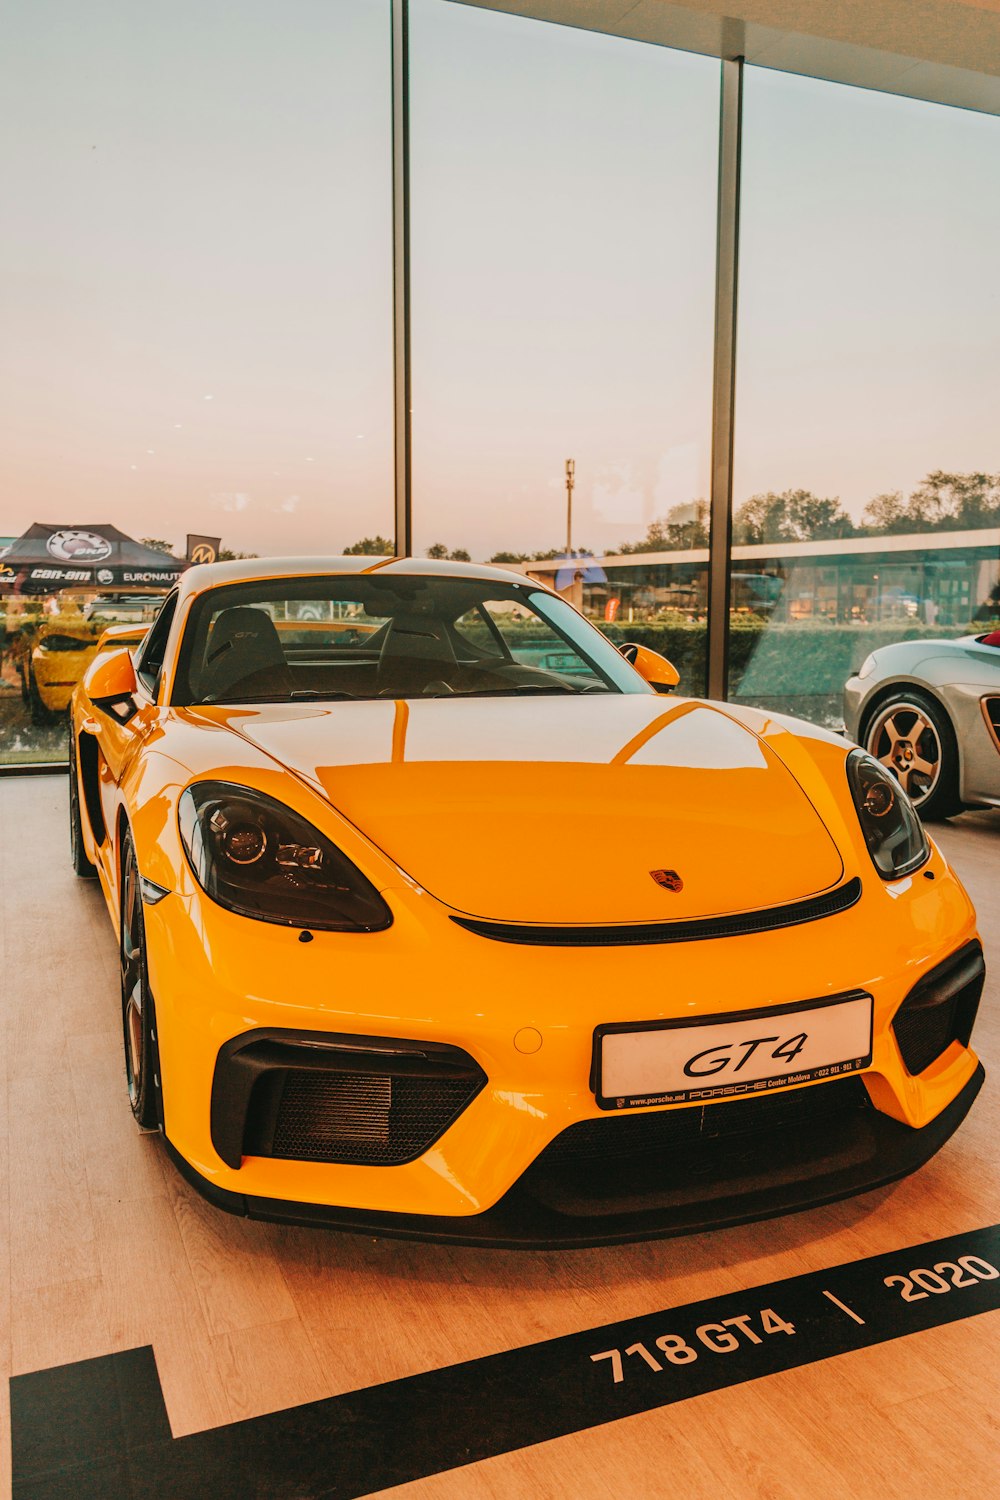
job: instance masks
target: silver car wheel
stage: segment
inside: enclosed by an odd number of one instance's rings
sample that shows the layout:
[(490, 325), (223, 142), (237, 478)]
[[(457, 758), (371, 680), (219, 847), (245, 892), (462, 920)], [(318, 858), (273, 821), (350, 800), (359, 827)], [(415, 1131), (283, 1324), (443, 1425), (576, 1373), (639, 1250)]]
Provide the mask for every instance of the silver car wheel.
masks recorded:
[(941, 777), (943, 760), (942, 746), (937, 729), (922, 705), (905, 701), (892, 702), (872, 720), (866, 738), (866, 750), (896, 775), (915, 807), (919, 808), (934, 792)]

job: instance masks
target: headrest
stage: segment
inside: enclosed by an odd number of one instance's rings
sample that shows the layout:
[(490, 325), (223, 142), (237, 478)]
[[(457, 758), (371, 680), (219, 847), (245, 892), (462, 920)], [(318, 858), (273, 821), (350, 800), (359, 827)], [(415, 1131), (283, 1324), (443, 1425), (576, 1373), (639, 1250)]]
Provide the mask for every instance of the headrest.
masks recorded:
[(278, 634), (273, 622), (263, 610), (248, 606), (237, 606), (224, 611), (218, 617), (208, 639), (205, 664), (201, 676), (200, 691), (203, 696), (224, 694), (253, 674), (269, 669), (285, 667), (285, 660)]
[(414, 614), (397, 614), (392, 619), (381, 653), (380, 662), (391, 660), (421, 660), (455, 662), (456, 658), (451, 640), (443, 621), (430, 615)]

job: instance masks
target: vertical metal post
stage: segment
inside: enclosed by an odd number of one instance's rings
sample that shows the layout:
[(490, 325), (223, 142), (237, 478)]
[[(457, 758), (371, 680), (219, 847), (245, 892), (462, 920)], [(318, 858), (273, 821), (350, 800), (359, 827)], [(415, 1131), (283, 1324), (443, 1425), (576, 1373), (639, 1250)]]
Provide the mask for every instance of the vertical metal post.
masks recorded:
[(710, 544), (708, 594), (707, 690), (709, 698), (725, 699), (728, 693), (728, 673), (733, 471), (741, 153), (743, 98), (743, 58), (722, 61), (719, 155), (710, 515)]
[(394, 472), (394, 528), (396, 556), (407, 556), (412, 553), (412, 406), (411, 373), (410, 221), (409, 42), (409, 0), (390, 0), (392, 39), (392, 150), (393, 228), (394, 386), (395, 467)]
[(566, 553), (568, 557), (572, 554), (572, 497), (575, 480), (575, 460), (568, 459), (565, 466), (567, 498), (567, 532)]

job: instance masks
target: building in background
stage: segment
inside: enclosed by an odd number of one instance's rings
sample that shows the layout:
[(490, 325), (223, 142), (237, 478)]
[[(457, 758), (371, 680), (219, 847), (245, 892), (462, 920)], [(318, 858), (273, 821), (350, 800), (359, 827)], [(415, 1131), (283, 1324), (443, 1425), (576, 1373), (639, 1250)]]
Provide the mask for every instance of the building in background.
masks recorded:
[[(981, 530), (733, 546), (730, 611), (775, 623), (875, 624), (883, 622), (969, 628), (1000, 615), (1000, 527)], [(564, 559), (523, 564), (526, 574), (557, 589), (595, 620), (622, 623), (682, 618), (696, 623), (706, 617), (708, 548), (579, 559), (576, 568)]]

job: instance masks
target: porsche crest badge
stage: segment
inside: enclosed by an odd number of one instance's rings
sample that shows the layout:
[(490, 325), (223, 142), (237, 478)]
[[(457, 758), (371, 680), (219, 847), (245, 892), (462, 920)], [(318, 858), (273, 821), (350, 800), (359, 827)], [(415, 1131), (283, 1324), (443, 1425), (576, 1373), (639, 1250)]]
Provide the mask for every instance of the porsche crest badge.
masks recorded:
[(684, 883), (681, 877), (675, 870), (663, 869), (657, 869), (649, 872), (653, 880), (661, 887), (676, 893), (682, 891)]

